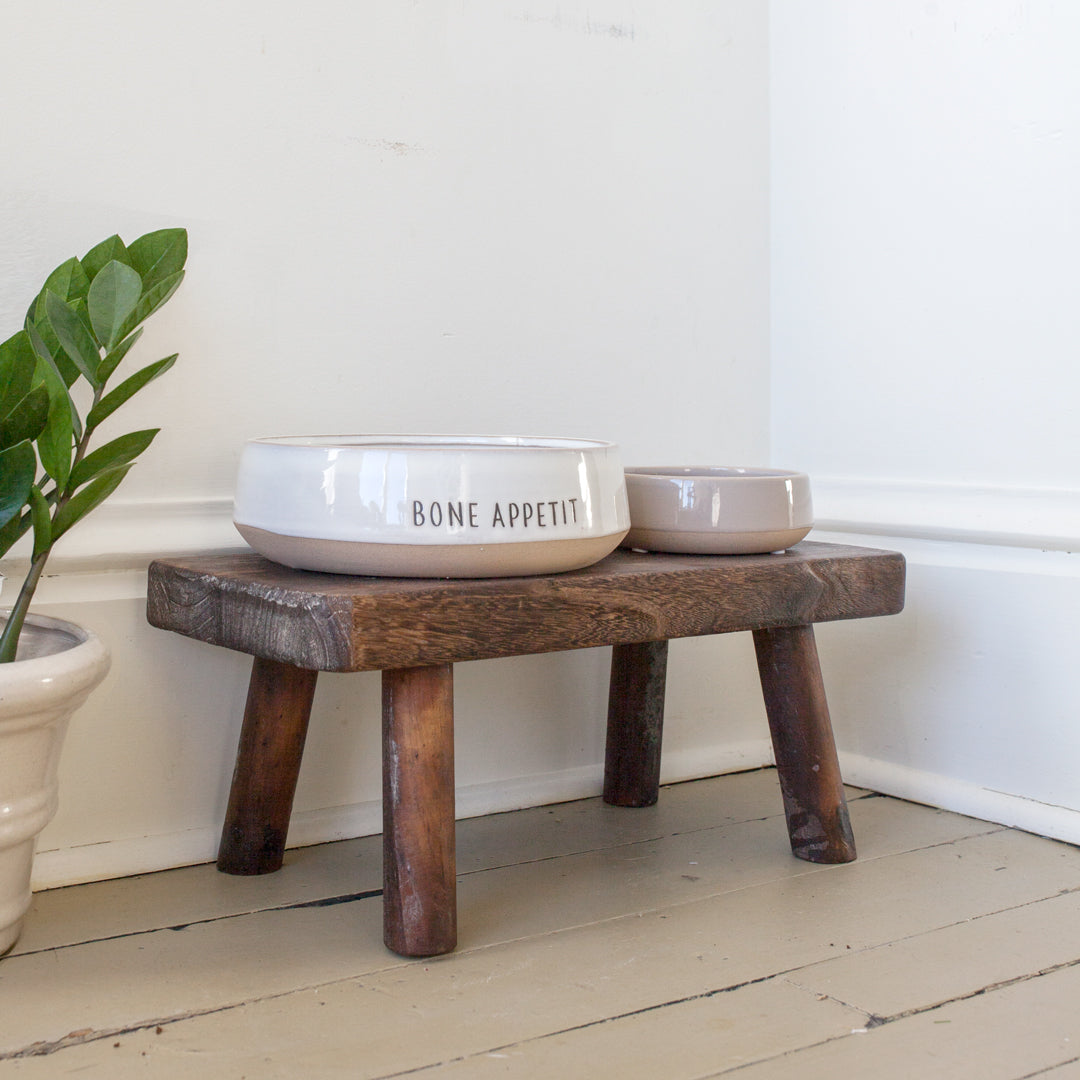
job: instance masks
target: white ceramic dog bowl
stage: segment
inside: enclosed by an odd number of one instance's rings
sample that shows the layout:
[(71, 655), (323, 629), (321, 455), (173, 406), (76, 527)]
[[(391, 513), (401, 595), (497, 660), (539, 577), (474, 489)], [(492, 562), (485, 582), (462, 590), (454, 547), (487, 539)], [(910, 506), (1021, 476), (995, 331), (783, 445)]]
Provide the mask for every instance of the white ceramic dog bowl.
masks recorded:
[(512, 576), (561, 572), (591, 565), (616, 548), (630, 526), (620, 451), (614, 444), (580, 439), (433, 435), (354, 435), (268, 438), (247, 442), (241, 457), (234, 508), (235, 526), (253, 548), (276, 562), (299, 568), (350, 574), (415, 577), (467, 577)]
[(813, 527), (813, 515), (809, 477), (804, 473), (777, 469), (734, 467), (640, 467), (625, 470), (631, 526), (622, 546), (662, 552), (713, 554), (747, 554), (782, 550), (802, 540)]

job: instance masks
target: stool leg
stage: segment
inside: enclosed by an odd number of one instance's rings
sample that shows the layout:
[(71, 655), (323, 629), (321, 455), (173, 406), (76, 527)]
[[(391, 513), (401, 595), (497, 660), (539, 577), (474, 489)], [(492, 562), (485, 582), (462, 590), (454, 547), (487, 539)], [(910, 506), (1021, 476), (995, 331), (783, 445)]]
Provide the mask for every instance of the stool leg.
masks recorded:
[(753, 635), (793, 854), (810, 862), (837, 863), (852, 861), (856, 854), (818, 658), (812, 625), (755, 630)]
[(456, 898), (454, 744), (453, 725), (453, 669), (451, 664), (383, 671), (383, 840), (384, 862), (384, 941), (388, 948), (403, 956), (430, 956), (453, 951), (457, 937)]
[(268, 873), (281, 868), (290, 817), (318, 672), (276, 661), (258, 658), (254, 660), (228, 806), (217, 859), (218, 869), (229, 874), (248, 875)]
[(609, 804), (627, 807), (653, 806), (658, 800), (668, 641), (615, 645), (612, 650), (603, 799)]

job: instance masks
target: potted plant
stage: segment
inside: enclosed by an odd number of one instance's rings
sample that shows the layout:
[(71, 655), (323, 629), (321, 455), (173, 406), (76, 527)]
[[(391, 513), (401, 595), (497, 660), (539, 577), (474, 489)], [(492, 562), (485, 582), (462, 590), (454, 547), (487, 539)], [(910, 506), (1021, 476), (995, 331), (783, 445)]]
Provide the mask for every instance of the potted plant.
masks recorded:
[(100, 427), (131, 397), (174, 364), (176, 354), (142, 367), (113, 386), (113, 376), (141, 335), (143, 322), (170, 298), (183, 279), (188, 237), (182, 228), (151, 232), (126, 246), (119, 236), (109, 237), (81, 258), (70, 258), (50, 274), (29, 309), (22, 329), (0, 344), (0, 559), (28, 532), (29, 567), (9, 610), (0, 617), (0, 955), (15, 944), (29, 900), (34, 840), (57, 810), (57, 761), (69, 717), (105, 675), (109, 661), (107, 649), (93, 633), (66, 621), (28, 614), (31, 601), (54, 544), (114, 491), (140, 454), (150, 445), (158, 429), (130, 432), (91, 448)]

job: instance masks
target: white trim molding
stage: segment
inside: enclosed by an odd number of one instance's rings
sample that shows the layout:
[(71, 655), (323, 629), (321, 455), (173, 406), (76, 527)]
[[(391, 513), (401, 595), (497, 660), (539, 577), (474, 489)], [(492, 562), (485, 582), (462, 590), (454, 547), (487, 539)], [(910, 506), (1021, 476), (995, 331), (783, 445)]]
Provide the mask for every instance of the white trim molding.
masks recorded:
[(1080, 489), (993, 486), (867, 478), (822, 476), (812, 478), (816, 525), (822, 531), (879, 535), (1064, 551), (1080, 551)]
[(998, 790), (939, 774), (922, 771), (911, 767), (840, 751), (841, 772), (846, 783), (884, 794), (1075, 844), (1080, 844), (1080, 811), (1069, 807), (1039, 801), (1027, 796)]
[[(993, 486), (852, 477), (812, 477), (817, 531), (900, 537), (1080, 552), (1080, 489)], [(50, 564), (50, 573), (140, 568), (155, 557), (204, 551), (247, 550), (232, 524), (232, 496), (203, 495), (181, 498), (111, 500), (94, 512), (88, 519), (59, 542)]]
[[(894, 537), (1080, 552), (1080, 489), (992, 486), (856, 477), (816, 476), (812, 478), (817, 531)], [(106, 503), (58, 543), (49, 567), (50, 574), (145, 568), (151, 558), (205, 551), (248, 550), (232, 524), (232, 496), (198, 495), (185, 498), (115, 499)], [(19, 561), (21, 545), (13, 553), (13, 562)]]
[[(839, 757), (846, 784), (1080, 845), (1080, 811), (889, 762), (840, 751)], [(220, 831), (215, 827), (154, 836), (119, 838), (78, 848), (39, 851), (35, 856), (33, 888), (44, 889), (214, 861)], [(597, 796), (602, 786), (602, 767), (594, 766), (469, 786), (458, 790), (458, 819)], [(303, 811), (295, 814), (290, 830), (289, 849), (359, 836), (373, 835), (381, 831), (381, 802), (371, 801), (352, 805)], [(773, 762), (767, 738), (758, 742), (712, 747), (680, 754), (674, 768), (665, 767), (664, 784), (768, 766)]]
[[(209, 551), (248, 549), (232, 524), (233, 497), (204, 495), (184, 498), (136, 499), (118, 498), (105, 503), (58, 541), (49, 562), (48, 574), (144, 569), (152, 558)], [(29, 538), (25, 536), (11, 552), (12, 564), (28, 561)]]
[(197, 496), (189, 498), (173, 498), (130, 500), (120, 499), (105, 503), (58, 544), (55, 553), (60, 560), (99, 564), (118, 559), (133, 560), (226, 548), (247, 548), (232, 524), (232, 496)]

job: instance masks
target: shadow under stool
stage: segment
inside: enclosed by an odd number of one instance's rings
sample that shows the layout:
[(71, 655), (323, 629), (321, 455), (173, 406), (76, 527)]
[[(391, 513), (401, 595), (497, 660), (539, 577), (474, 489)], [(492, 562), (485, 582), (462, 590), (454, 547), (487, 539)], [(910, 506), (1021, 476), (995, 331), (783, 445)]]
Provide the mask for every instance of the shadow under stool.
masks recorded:
[(457, 932), (453, 702), (453, 666), (456, 662), (613, 645), (603, 799), (618, 806), (651, 806), (658, 794), (668, 639), (742, 631), (752, 631), (793, 854), (808, 861), (840, 864), (856, 857), (814, 637), (814, 623), (896, 614), (904, 605), (905, 562), (899, 553), (806, 541), (779, 555), (697, 556), (618, 551), (587, 569), (548, 576), (457, 580), (351, 577), (288, 569), (253, 553), (161, 559), (150, 565), (147, 616), (152, 625), (255, 657), (218, 862), (219, 870), (236, 874), (261, 874), (280, 869), (318, 671), (382, 671), (384, 942), (403, 956), (430, 956), (454, 950)]

